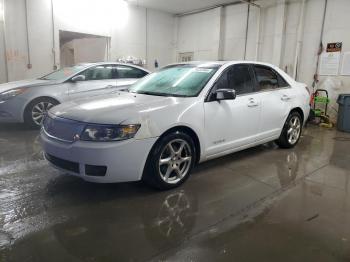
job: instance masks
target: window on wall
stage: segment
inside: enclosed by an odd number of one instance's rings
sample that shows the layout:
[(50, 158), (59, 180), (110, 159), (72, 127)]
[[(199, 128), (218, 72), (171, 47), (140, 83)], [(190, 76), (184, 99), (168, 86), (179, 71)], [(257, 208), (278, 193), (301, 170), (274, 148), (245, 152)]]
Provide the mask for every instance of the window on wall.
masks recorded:
[(187, 52), (183, 53), (179, 53), (179, 62), (188, 62), (193, 61), (194, 55), (194, 53), (192, 52)]
[(254, 66), (255, 70), (255, 74), (257, 79), (258, 85), (258, 89), (261, 90), (270, 90), (278, 88), (287, 87), (289, 86), (285, 79), (272, 69), (268, 67), (264, 66)]

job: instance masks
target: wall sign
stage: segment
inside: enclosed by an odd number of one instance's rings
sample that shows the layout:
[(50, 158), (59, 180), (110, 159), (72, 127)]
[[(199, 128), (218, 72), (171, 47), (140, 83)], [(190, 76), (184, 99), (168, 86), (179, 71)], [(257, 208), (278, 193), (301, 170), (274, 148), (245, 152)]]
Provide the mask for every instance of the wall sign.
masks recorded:
[(342, 67), (341, 71), (341, 75), (348, 76), (350, 76), (350, 52), (345, 52), (343, 56)]
[(337, 42), (335, 43), (328, 43), (327, 46), (326, 52), (341, 52), (342, 48), (342, 42)]
[(334, 76), (338, 75), (340, 59), (340, 52), (331, 52), (329, 53), (322, 53), (321, 57), (320, 62), (319, 74), (322, 75), (330, 76)]

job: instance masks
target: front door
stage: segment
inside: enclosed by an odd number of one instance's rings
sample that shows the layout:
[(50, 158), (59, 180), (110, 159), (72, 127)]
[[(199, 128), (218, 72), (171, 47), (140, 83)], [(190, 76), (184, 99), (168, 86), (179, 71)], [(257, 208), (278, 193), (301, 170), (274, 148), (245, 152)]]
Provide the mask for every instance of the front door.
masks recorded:
[(83, 97), (92, 96), (107, 93), (109, 88), (110, 90), (117, 85), (117, 71), (114, 65), (98, 65), (100, 66), (95, 66), (88, 69), (81, 73), (80, 74), (85, 76), (85, 81), (72, 82), (69, 86), (69, 95), (70, 99), (75, 99)]
[(216, 83), (211, 92), (211, 97), (215, 96), (215, 90), (220, 89), (235, 89), (237, 96), (235, 100), (229, 100), (217, 101), (214, 99), (209, 99), (209, 101), (204, 103), (205, 119), (205, 128), (207, 155), (209, 157), (222, 154), (226, 151), (231, 151), (242, 148), (251, 144), (255, 143), (259, 130), (261, 103), (259, 94), (255, 92), (255, 83), (250, 65), (246, 64), (240, 64), (232, 66), (225, 70)]

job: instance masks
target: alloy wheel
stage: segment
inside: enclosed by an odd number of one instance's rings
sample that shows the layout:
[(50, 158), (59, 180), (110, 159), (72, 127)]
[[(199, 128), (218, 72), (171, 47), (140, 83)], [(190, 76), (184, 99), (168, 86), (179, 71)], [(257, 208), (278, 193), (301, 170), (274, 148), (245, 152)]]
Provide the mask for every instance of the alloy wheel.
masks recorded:
[(41, 125), (45, 115), (47, 112), (49, 110), (55, 105), (50, 102), (41, 102), (33, 106), (32, 111), (32, 119), (35, 124), (39, 126), (40, 125)]
[(298, 140), (300, 136), (301, 130), (301, 122), (298, 116), (293, 116), (290, 120), (289, 122), (287, 134), (288, 142), (292, 145), (294, 145)]
[(181, 139), (174, 139), (167, 144), (160, 155), (159, 164), (159, 174), (163, 181), (170, 184), (176, 184), (182, 180), (188, 173), (190, 169), (193, 157), (192, 156), (191, 149), (189, 145), (185, 140)]

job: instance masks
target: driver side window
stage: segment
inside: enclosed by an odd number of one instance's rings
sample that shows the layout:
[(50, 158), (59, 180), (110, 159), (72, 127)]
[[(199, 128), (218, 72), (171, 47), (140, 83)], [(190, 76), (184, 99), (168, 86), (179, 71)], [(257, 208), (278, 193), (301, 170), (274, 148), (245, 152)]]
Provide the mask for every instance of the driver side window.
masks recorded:
[(245, 64), (237, 64), (239, 65), (234, 65), (229, 68), (221, 75), (219, 79), (216, 83), (214, 92), (215, 91), (219, 89), (233, 89), (235, 90), (237, 95), (240, 95), (254, 92), (254, 83), (250, 70), (249, 65)]

